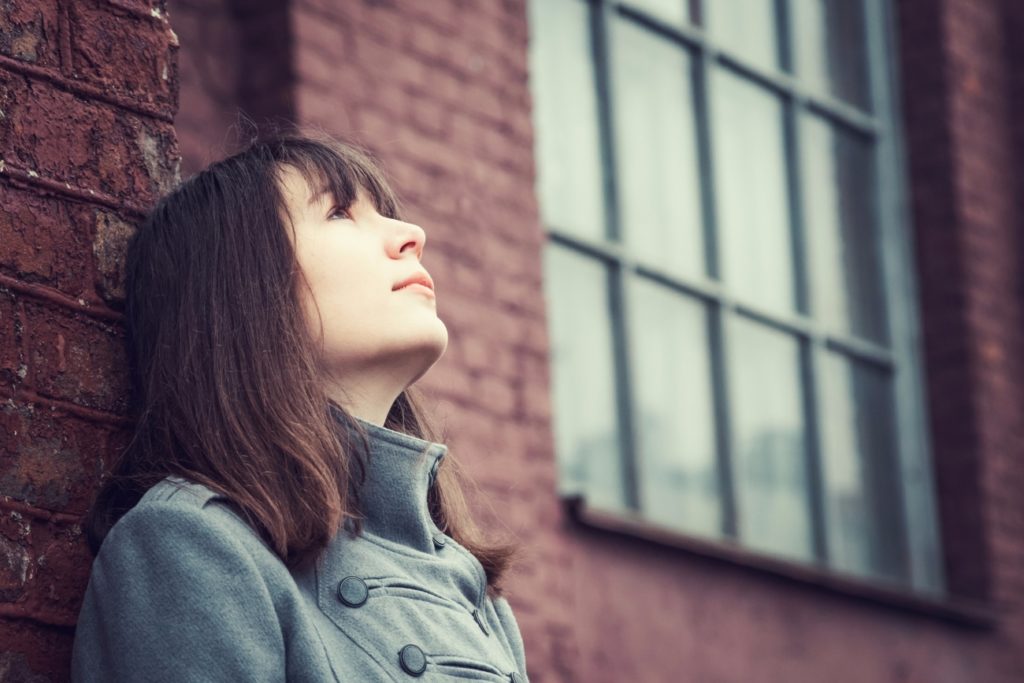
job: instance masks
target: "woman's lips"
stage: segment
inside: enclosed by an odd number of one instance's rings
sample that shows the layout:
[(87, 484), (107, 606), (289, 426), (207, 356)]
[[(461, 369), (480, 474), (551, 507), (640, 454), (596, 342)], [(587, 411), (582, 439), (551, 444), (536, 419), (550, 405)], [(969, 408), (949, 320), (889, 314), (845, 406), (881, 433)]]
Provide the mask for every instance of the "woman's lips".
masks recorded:
[(436, 296), (434, 291), (428, 287), (422, 284), (418, 283), (412, 283), (400, 288), (396, 291), (412, 290), (417, 291), (424, 293), (433, 298)]

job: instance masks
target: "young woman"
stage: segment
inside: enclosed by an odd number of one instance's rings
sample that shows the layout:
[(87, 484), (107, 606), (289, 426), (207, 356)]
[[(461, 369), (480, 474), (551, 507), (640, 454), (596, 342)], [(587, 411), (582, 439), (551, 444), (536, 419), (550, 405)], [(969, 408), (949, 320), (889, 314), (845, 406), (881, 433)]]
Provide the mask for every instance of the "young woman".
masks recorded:
[(78, 621), (72, 657), (73, 681), (317, 681), (353, 682), (427, 680), (527, 681), (521, 632), (499, 585), (515, 547), (484, 542), (468, 514), (455, 461), (426, 425), (411, 386), (438, 361), (447, 347), (448, 331), (437, 315), (432, 280), (421, 263), (426, 236), (422, 228), (400, 218), (396, 198), (370, 155), (347, 143), (292, 133), (261, 140), (190, 178), (157, 203), (128, 246), (125, 317), (137, 422), (133, 438), (100, 490), (84, 525), (95, 559)]

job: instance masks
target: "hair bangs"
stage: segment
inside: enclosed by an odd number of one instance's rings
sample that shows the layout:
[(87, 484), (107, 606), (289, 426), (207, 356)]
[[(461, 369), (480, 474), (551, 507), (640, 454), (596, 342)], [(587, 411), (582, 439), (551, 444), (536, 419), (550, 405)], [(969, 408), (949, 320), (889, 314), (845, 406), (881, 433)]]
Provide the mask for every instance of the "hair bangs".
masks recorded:
[(378, 165), (368, 152), (351, 145), (343, 147), (332, 140), (307, 139), (298, 144), (293, 143), (276, 151), (275, 157), (278, 163), (296, 168), (311, 191), (312, 199), (327, 193), (343, 208), (349, 208), (357, 199), (359, 187), (363, 187), (379, 214), (396, 219), (400, 219), (398, 200)]

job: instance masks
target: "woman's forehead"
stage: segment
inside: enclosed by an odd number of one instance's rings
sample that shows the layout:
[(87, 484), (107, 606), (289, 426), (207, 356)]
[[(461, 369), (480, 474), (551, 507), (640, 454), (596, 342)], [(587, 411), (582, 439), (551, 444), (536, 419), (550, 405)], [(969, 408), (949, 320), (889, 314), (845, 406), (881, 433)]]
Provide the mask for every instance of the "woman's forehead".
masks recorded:
[[(340, 201), (344, 198), (335, 196), (335, 189), (330, 181), (319, 172), (314, 171), (308, 175), (292, 165), (282, 165), (279, 172), (280, 182), (290, 203), (299, 205), (304, 208), (315, 205), (326, 200)], [(357, 202), (370, 201), (371, 197), (366, 188), (360, 182), (353, 182), (354, 195), (353, 200)]]

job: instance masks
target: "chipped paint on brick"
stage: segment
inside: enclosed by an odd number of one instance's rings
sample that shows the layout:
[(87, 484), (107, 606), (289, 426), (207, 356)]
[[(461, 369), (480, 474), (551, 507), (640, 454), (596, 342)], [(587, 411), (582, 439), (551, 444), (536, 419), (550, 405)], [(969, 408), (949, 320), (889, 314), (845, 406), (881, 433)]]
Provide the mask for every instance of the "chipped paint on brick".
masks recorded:
[(29, 569), (31, 565), (31, 559), (24, 547), (0, 535), (0, 600), (8, 602), (17, 600), (23, 592), (25, 584), (29, 576)]
[(175, 160), (171, 159), (161, 143), (160, 139), (152, 134), (145, 128), (140, 128), (137, 132), (135, 140), (137, 147), (140, 151), (149, 176), (159, 189), (160, 193), (167, 193), (178, 181), (178, 166)]
[(128, 241), (136, 229), (113, 213), (98, 209), (95, 213), (95, 236), (92, 244), (98, 278), (97, 287), (105, 300), (120, 300), (124, 298), (124, 283), (123, 260)]

